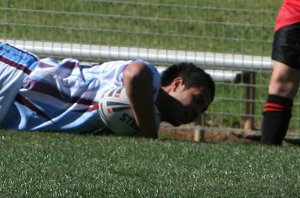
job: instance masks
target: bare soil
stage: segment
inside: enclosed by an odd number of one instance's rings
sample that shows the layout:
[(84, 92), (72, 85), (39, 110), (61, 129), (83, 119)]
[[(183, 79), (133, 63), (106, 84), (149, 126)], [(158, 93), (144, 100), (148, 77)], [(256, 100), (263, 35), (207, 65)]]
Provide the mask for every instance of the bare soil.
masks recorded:
[[(230, 128), (226, 129), (206, 129), (202, 130), (198, 128), (194, 125), (187, 125), (179, 127), (174, 127), (166, 123), (162, 123), (160, 127), (159, 134), (159, 138), (168, 138), (183, 141), (203, 142), (210, 143), (217, 143), (224, 142), (237, 143), (260, 144), (260, 131), (240, 129), (234, 129)], [(295, 136), (289, 136), (284, 139), (283, 145), (292, 146), (300, 146), (300, 138)]]

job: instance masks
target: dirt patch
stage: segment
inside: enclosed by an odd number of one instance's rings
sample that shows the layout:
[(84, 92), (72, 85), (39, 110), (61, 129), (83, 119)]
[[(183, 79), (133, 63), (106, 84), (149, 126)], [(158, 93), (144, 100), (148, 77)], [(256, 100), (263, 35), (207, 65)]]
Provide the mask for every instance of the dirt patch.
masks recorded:
[[(229, 142), (231, 143), (240, 142), (252, 144), (259, 144), (260, 140), (260, 131), (250, 130), (239, 129), (227, 128), (229, 129), (208, 128), (202, 129), (194, 125), (187, 125), (179, 127), (174, 127), (168, 124), (163, 123), (160, 127), (159, 134), (160, 138), (167, 138), (179, 140), (183, 141), (204, 142), (210, 143)], [(300, 138), (295, 136), (289, 136), (284, 139), (283, 145), (294, 146), (300, 146)]]

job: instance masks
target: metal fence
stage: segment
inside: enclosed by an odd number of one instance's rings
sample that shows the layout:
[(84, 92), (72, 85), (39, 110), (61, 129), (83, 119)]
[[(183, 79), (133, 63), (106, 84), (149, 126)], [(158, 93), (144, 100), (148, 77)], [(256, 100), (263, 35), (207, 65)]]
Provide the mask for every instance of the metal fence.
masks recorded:
[[(7, 42), (21, 46), (42, 56), (54, 56), (58, 58), (73, 57), (82, 61), (97, 62), (116, 59), (143, 58), (159, 66), (167, 66), (175, 62), (182, 61), (192, 62), (205, 69), (215, 76), (223, 76), (217, 80), (216, 98), (206, 114), (204, 125), (208, 128), (223, 130), (235, 128), (245, 128), (259, 131), (261, 122), (261, 115), (267, 92), (267, 86), (270, 74), (270, 57), (273, 34), (273, 26), (277, 12), (281, 4), (280, 0), (260, 0), (254, 1), (240, 0), (124, 0), (50, 0), (0, 0), (0, 17), (1, 30), (0, 35), (1, 41)], [(297, 101), (295, 101), (294, 116), (291, 122), (290, 132), (297, 132), (300, 114)], [(238, 78), (240, 80), (227, 80), (228, 72), (236, 74), (229, 79)]]

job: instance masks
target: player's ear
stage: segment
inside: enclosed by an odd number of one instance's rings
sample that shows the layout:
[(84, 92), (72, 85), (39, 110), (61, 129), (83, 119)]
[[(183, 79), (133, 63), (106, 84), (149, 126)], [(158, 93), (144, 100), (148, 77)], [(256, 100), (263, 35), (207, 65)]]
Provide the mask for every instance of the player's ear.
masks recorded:
[(184, 85), (184, 83), (182, 77), (177, 77), (172, 81), (171, 86), (172, 91), (174, 91), (180, 86)]

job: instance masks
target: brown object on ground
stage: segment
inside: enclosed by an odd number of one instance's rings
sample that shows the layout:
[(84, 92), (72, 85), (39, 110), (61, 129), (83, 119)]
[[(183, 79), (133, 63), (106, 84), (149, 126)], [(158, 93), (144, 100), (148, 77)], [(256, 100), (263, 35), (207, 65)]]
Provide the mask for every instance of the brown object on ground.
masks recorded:
[[(206, 129), (204, 130), (194, 125), (187, 125), (179, 127), (174, 127), (166, 123), (162, 123), (159, 130), (159, 138), (165, 138), (174, 139), (182, 141), (204, 142), (209, 143), (220, 143), (222, 142), (237, 143), (260, 144), (260, 132), (251, 130), (239, 129), (230, 128), (226, 129), (217, 129), (219, 128)], [(283, 145), (294, 146), (300, 146), (300, 138), (290, 136), (285, 138)]]

